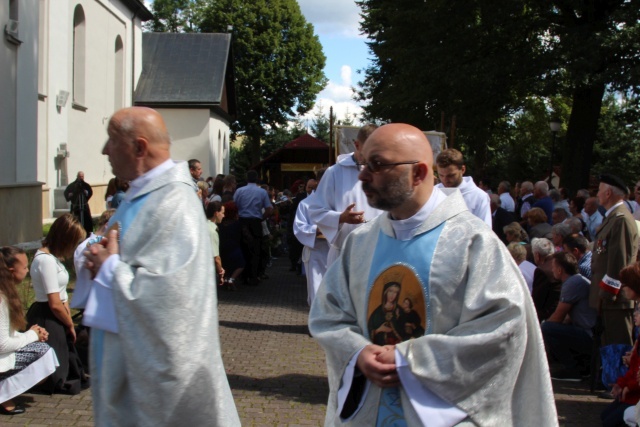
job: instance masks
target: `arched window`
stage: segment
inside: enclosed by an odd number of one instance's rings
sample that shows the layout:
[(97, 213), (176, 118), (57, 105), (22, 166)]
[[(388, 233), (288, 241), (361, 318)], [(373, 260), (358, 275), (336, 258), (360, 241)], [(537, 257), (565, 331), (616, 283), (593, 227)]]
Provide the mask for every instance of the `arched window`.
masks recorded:
[(73, 102), (84, 106), (85, 96), (85, 89), (86, 81), (85, 74), (86, 52), (86, 30), (85, 15), (81, 5), (77, 5), (74, 10), (73, 25), (73, 62), (72, 66), (73, 84)]
[(118, 34), (115, 41), (115, 55), (114, 86), (114, 111), (124, 107), (123, 101), (124, 91), (124, 58), (123, 43), (121, 38)]

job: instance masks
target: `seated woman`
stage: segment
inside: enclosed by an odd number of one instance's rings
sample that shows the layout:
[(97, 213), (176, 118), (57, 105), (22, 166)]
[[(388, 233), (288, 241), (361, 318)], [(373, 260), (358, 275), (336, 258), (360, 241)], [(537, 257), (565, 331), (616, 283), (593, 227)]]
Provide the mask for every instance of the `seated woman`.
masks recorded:
[(70, 313), (67, 290), (69, 275), (61, 260), (73, 257), (75, 248), (85, 237), (85, 230), (77, 219), (72, 214), (64, 214), (53, 223), (39, 250), (35, 254), (30, 270), (35, 297), (35, 301), (28, 310), (27, 319), (29, 325), (40, 325), (50, 333), (48, 343), (55, 351), (61, 366), (52, 374), (42, 387), (42, 391), (50, 393), (57, 392), (77, 395), (88, 383), (75, 346), (76, 336), (75, 327)]
[(24, 280), (28, 271), (28, 264), (27, 257), (24, 251), (15, 247), (1, 247), (0, 252), (0, 403), (0, 415), (14, 415), (26, 412), (24, 406), (15, 403), (12, 399), (26, 391), (46, 378), (56, 370), (58, 363), (55, 353), (51, 347), (44, 342), (48, 339), (48, 331), (37, 325), (33, 325), (25, 334), (17, 331), (25, 329), (26, 323), (21, 303), (16, 286)]
[(533, 279), (536, 267), (533, 263), (527, 261), (527, 251), (525, 247), (519, 242), (510, 242), (507, 248), (514, 260), (518, 266), (524, 278), (530, 293), (532, 292), (533, 283)]

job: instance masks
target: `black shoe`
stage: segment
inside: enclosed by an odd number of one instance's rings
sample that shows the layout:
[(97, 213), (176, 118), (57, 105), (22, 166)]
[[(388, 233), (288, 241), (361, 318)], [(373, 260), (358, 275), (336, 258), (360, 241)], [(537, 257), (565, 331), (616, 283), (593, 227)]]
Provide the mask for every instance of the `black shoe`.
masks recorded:
[(3, 405), (0, 405), (0, 414), (3, 415), (7, 415), (11, 416), (12, 415), (16, 415), (24, 413), (26, 411), (24, 406), (19, 404), (16, 404), (14, 408), (15, 409), (9, 410), (5, 409)]
[(561, 370), (556, 373), (551, 375), (552, 380), (571, 382), (578, 382), (582, 381), (581, 375), (576, 373), (565, 370)]

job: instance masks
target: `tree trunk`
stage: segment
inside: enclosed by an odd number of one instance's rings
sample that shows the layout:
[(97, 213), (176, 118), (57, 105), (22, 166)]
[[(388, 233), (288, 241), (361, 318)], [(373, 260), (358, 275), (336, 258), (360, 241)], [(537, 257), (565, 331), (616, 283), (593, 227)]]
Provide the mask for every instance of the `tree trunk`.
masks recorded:
[(595, 83), (591, 85), (575, 88), (573, 95), (573, 103), (563, 150), (562, 163), (562, 173), (560, 185), (569, 189), (572, 193), (582, 188), (588, 188), (593, 150), (605, 88), (605, 83)]
[(250, 155), (251, 167), (252, 167), (259, 163), (261, 159), (260, 158), (260, 144), (261, 140), (260, 135), (249, 135), (248, 141), (250, 145), (249, 150)]

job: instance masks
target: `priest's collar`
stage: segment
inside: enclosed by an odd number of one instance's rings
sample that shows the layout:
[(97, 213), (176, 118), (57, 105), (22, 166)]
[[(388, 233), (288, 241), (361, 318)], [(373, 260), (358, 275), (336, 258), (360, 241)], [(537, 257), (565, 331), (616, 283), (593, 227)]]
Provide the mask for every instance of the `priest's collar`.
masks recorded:
[(440, 203), (446, 199), (446, 194), (435, 186), (428, 200), (418, 212), (411, 217), (403, 220), (394, 220), (389, 213), (390, 223), (394, 231), (396, 239), (401, 240), (410, 240), (415, 234), (417, 230), (427, 219)]
[(130, 187), (125, 196), (125, 200), (130, 200), (138, 194), (142, 189), (145, 186), (154, 179), (165, 172), (174, 167), (176, 163), (171, 159), (169, 159), (130, 182)]

